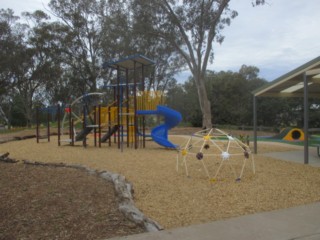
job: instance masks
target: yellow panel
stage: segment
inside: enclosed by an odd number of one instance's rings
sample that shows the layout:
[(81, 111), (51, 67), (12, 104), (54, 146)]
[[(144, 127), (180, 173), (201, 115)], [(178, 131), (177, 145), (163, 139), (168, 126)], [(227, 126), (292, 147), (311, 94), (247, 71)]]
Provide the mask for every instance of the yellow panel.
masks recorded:
[(137, 94), (137, 110), (156, 110), (157, 106), (160, 105), (164, 104), (164, 99), (163, 92), (159, 91), (139, 91)]

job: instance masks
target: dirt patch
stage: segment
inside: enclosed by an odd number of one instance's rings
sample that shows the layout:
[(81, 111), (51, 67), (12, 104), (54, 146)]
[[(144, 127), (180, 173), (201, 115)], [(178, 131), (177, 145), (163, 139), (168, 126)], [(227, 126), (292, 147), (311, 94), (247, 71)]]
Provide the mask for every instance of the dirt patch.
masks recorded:
[(0, 239), (98, 239), (129, 235), (144, 232), (143, 228), (128, 220), (118, 209), (118, 201), (115, 195), (113, 184), (98, 177), (90, 175), (87, 173), (78, 169), (59, 167), (37, 166), (31, 165), (6, 163), (0, 162), (0, 187), (1, 191), (0, 198)]

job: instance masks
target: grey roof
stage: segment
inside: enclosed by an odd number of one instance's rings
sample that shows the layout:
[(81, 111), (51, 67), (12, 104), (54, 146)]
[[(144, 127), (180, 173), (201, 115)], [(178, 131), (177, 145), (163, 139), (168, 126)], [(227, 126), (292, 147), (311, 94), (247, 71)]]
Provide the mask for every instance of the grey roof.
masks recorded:
[[(320, 56), (316, 58), (287, 73), (271, 82), (257, 89), (252, 92), (254, 96), (259, 97), (303, 97), (304, 92), (303, 82), (304, 84), (304, 74), (306, 74), (308, 82), (308, 87), (309, 97), (320, 98)], [(291, 88), (291, 92), (289, 88)]]
[(142, 66), (154, 65), (155, 63), (154, 61), (150, 59), (145, 56), (138, 54), (137, 55), (133, 55), (129, 56), (116, 60), (114, 60), (107, 62), (104, 63), (103, 66), (105, 68), (109, 67), (114, 68), (120, 67), (122, 69), (126, 69), (130, 70), (134, 69), (136, 63), (136, 68), (138, 68)]

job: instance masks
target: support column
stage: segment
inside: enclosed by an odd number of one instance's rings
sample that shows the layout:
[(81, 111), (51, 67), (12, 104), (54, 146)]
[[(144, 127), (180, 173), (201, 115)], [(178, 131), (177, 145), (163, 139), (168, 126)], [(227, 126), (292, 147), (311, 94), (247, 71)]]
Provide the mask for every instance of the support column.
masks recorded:
[(305, 72), (303, 76), (304, 86), (304, 133), (305, 137), (304, 142), (304, 164), (308, 164), (309, 160), (309, 150), (308, 143), (309, 135), (308, 131), (309, 125), (308, 127), (309, 119), (309, 113), (308, 94), (308, 81), (306, 73)]
[(126, 126), (127, 142), (127, 147), (129, 147), (130, 139), (131, 135), (130, 130), (130, 121), (129, 121), (131, 117), (129, 114), (130, 113), (129, 109), (130, 111), (129, 93), (129, 71), (130, 70), (126, 69), (126, 100)]
[(254, 153), (257, 154), (257, 108), (256, 104), (257, 106), (257, 101), (256, 96), (253, 96), (253, 117), (254, 133)]
[(122, 102), (121, 104), (120, 100), (121, 102), (120, 95), (120, 68), (121, 67), (117, 66), (117, 97), (117, 117), (118, 131), (117, 129), (118, 134), (117, 138), (118, 144), (118, 149), (120, 149), (121, 145), (120, 141), (121, 141), (120, 137), (121, 131), (122, 125), (121, 127), (120, 116), (120, 110)]
[(39, 127), (40, 123), (39, 116), (39, 107), (37, 107), (36, 110), (36, 139), (37, 143), (39, 143), (39, 139), (40, 135), (39, 131), (40, 131), (39, 129), (40, 125)]
[(49, 143), (50, 141), (50, 116), (49, 107), (45, 110), (47, 110), (47, 139)]
[(137, 69), (136, 62), (135, 60), (134, 63), (134, 74), (133, 72), (134, 78), (134, 87), (133, 91), (134, 99), (134, 146), (136, 150), (138, 147), (138, 131), (137, 114), (136, 116), (137, 108), (137, 78), (136, 67)]
[(58, 146), (62, 145), (61, 144), (60, 139), (61, 141), (61, 121), (60, 123), (61, 119), (61, 111), (60, 104), (58, 104), (57, 107), (57, 121), (58, 127), (57, 125), (58, 129)]
[[(145, 86), (145, 78), (144, 69), (144, 65), (142, 65), (141, 69), (142, 73), (141, 71), (142, 77), (142, 90), (143, 94), (142, 105), (143, 110), (146, 110), (146, 103)], [(145, 121), (145, 117), (143, 114), (142, 119), (142, 134), (143, 132), (142, 141), (142, 145), (144, 149), (145, 147), (145, 142), (146, 142), (145, 138), (145, 134), (146, 130), (145, 132), (146, 125)]]

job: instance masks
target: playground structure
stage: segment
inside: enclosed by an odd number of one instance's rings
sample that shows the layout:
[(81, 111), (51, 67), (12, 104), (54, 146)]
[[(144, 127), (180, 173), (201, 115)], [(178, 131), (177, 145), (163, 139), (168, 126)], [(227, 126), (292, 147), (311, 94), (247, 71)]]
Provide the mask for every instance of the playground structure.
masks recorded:
[[(51, 129), (50, 122), (56, 117), (59, 115), (58, 108), (59, 110), (59, 106), (51, 106), (49, 107), (45, 107), (41, 108), (37, 106), (35, 115), (36, 125), (36, 140), (38, 144), (41, 140), (45, 140), (50, 143)], [(41, 130), (45, 125), (45, 132), (44, 134)]]
[[(60, 109), (58, 111), (58, 146), (63, 142), (67, 142), (71, 145), (78, 141), (83, 141), (83, 146), (87, 146), (86, 142), (88, 134), (93, 132), (94, 140), (94, 145), (101, 147), (101, 144), (107, 142), (111, 145), (112, 140), (122, 149), (124, 145), (135, 148), (144, 147), (148, 136), (146, 132), (146, 115), (153, 115), (157, 118), (162, 116), (165, 122), (152, 129), (150, 136), (155, 142), (166, 148), (174, 148), (178, 147), (168, 140), (168, 130), (179, 124), (182, 118), (180, 113), (163, 105), (165, 99), (163, 93), (159, 91), (151, 91), (152, 81), (152, 77), (146, 78), (146, 68), (154, 65), (153, 61), (141, 55), (135, 55), (118, 60), (105, 63), (103, 67), (116, 71), (116, 79), (105, 87), (108, 91), (101, 93), (89, 93), (79, 97), (76, 99), (64, 109), (64, 115), (61, 122)], [(81, 131), (75, 130), (81, 126)], [(62, 137), (66, 135), (67, 133), (68, 137)]]
[[(229, 164), (229, 168), (237, 181), (241, 181), (245, 167), (251, 155), (252, 171), (255, 175), (255, 169), (254, 158), (248, 145), (245, 144), (236, 138), (229, 135), (221, 130), (212, 128), (204, 130), (194, 133), (180, 149), (177, 154), (176, 170), (179, 171), (179, 165), (183, 165), (185, 169), (185, 173), (189, 178), (188, 161), (200, 161), (207, 177), (212, 181), (216, 181), (219, 174), (224, 164)], [(218, 167), (215, 171), (215, 174), (212, 176), (209, 169), (206, 165), (206, 161), (214, 161)]]
[(304, 133), (301, 129), (297, 128), (293, 128), (290, 127), (283, 129), (280, 133), (272, 137), (274, 139), (280, 139), (288, 141), (304, 141)]
[(45, 109), (47, 113), (46, 116), (46, 135), (40, 135), (40, 116), (39, 116), (41, 109), (37, 108), (36, 111), (36, 137), (37, 143), (39, 143), (41, 139), (47, 139), (48, 142), (50, 142), (50, 114), (48, 110), (49, 109)]

